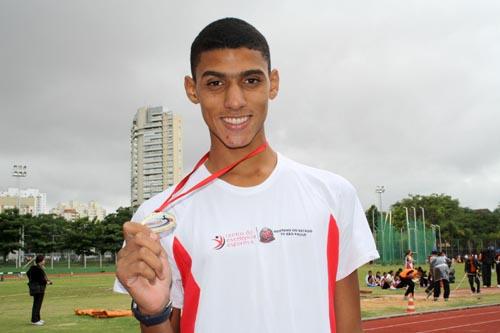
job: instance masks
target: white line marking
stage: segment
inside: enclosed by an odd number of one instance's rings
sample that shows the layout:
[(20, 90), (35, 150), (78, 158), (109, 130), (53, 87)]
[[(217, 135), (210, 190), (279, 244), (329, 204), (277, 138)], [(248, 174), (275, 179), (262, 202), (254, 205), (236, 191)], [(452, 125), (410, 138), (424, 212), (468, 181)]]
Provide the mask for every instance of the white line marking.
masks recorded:
[(481, 322), (477, 322), (463, 325), (451, 326), (443, 328), (436, 329), (428, 331), (422, 331), (416, 333), (427, 333), (434, 332), (451, 329), (464, 327), (471, 326), (477, 326), (485, 324), (487, 324), (500, 321), (500, 319), (495, 320)]
[(465, 315), (442, 317), (431, 319), (408, 322), (397, 324), (387, 325), (374, 328), (369, 328), (365, 329), (365, 331), (369, 331), (381, 329), (385, 328), (389, 328), (409, 325), (422, 323), (426, 322), (430, 322), (444, 320), (459, 318), (476, 316), (481, 315), (485, 315), (489, 314), (500, 313), (500, 311), (494, 311), (490, 312), (484, 312)]

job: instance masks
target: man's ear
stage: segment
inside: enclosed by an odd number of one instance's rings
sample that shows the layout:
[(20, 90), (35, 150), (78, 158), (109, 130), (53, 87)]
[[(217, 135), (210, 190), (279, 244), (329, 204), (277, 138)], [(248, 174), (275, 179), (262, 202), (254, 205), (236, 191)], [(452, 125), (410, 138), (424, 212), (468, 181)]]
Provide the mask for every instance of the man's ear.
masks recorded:
[(186, 94), (188, 98), (192, 103), (197, 104), (199, 103), (198, 97), (196, 91), (196, 83), (194, 79), (189, 76), (185, 76), (184, 81), (184, 85)]
[(275, 98), (278, 94), (279, 88), (279, 73), (277, 69), (273, 69), (270, 74), (270, 90), (269, 95), (271, 100)]

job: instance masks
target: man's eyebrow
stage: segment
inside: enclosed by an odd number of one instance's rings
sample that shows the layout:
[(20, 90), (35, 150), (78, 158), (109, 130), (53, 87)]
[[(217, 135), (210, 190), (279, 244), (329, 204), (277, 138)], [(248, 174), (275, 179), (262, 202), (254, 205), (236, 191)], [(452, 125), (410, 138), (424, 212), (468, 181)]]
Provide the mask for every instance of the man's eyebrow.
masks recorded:
[(229, 76), (230, 77), (232, 76), (243, 77), (251, 75), (265, 75), (265, 73), (260, 69), (251, 69), (239, 73), (233, 74), (229, 74), (229, 75), (225, 73), (214, 71), (209, 70), (204, 72), (201, 76), (201, 77), (212, 76), (220, 78), (225, 78)]

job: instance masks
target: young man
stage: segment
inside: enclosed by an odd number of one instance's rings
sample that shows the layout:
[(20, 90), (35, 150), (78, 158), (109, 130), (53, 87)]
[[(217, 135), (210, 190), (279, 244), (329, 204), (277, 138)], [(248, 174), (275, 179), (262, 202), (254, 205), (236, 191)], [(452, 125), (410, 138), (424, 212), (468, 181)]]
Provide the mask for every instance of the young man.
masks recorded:
[[(117, 269), (118, 280), (133, 298), (133, 309), (143, 332), (177, 332), (179, 319), (182, 333), (207, 332), (361, 332), (357, 268), (378, 256), (363, 210), (353, 187), (344, 179), (334, 174), (298, 164), (275, 152), (267, 143), (264, 127), (269, 101), (277, 97), (279, 86), (278, 70), (271, 70), (269, 49), (266, 40), (253, 26), (239, 19), (227, 18), (211, 23), (199, 33), (191, 47), (191, 77), (184, 78), (187, 97), (200, 107), (209, 131), (211, 145), (208, 157), (200, 161), (182, 187), (167, 190), (144, 203), (132, 218), (134, 222), (148, 220), (154, 210), (165, 210), (175, 227), (159, 236), (140, 223), (126, 223), (123, 228), (126, 244), (119, 254)], [(172, 202), (165, 200), (175, 191), (173, 198), (190, 190), (189, 194)], [(178, 309), (169, 317), (171, 306)], [(115, 290), (122, 289), (118, 282)]]
[[(473, 254), (471, 254), (470, 257), (468, 256), (465, 257), (465, 262), (464, 269), (465, 267), (465, 272), (467, 275), (471, 291), (472, 294), (476, 293), (480, 294), (480, 281), (478, 276), (480, 271), (480, 266), (479, 261), (475, 258)], [(477, 287), (474, 287), (474, 282), (475, 282)]]

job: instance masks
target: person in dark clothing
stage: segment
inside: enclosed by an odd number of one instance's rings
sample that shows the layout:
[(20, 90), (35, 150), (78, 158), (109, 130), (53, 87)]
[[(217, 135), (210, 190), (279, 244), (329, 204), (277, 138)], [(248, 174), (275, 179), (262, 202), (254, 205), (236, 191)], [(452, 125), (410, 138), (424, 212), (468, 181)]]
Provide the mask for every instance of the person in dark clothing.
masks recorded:
[(496, 265), (497, 282), (497, 287), (500, 288), (500, 254), (497, 254), (496, 257), (495, 261)]
[(417, 272), (416, 270), (412, 269), (404, 269), (404, 271), (403, 269), (399, 275), (401, 280), (401, 281), (396, 288), (400, 288), (407, 287), (407, 289), (404, 295), (404, 299), (406, 300), (410, 294), (412, 298), (414, 295), (415, 283), (413, 282), (413, 278), (414, 278)]
[(33, 325), (40, 326), (44, 325), (45, 321), (41, 320), (40, 313), (45, 291), (47, 284), (53, 284), (47, 277), (44, 271), (45, 259), (44, 255), (38, 255), (35, 260), (35, 265), (30, 267), (26, 274), (29, 280), (30, 291), (30, 295), (33, 296), (33, 301), (31, 322)]
[(492, 247), (486, 248), (488, 249), (482, 251), (480, 255), (480, 260), (482, 265), (481, 269), (483, 281), (483, 285), (485, 289), (491, 287), (491, 271), (494, 261), (494, 250)]
[[(478, 261), (474, 256), (475, 255), (469, 255), (471, 256), (465, 258), (465, 272), (467, 275), (472, 294), (476, 293), (480, 293), (480, 281), (478, 277), (480, 270), (480, 265)], [(474, 287), (474, 281), (476, 284), (477, 288)]]

